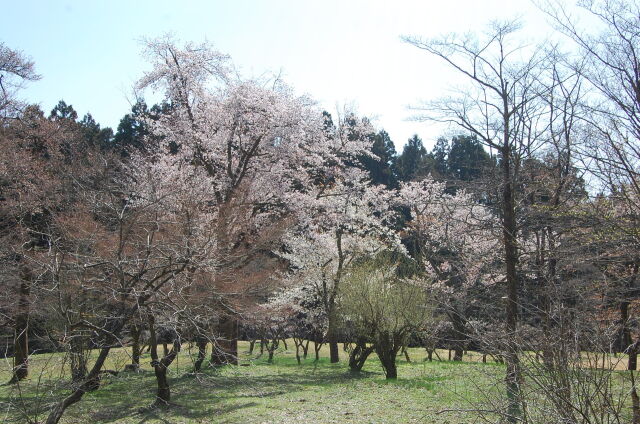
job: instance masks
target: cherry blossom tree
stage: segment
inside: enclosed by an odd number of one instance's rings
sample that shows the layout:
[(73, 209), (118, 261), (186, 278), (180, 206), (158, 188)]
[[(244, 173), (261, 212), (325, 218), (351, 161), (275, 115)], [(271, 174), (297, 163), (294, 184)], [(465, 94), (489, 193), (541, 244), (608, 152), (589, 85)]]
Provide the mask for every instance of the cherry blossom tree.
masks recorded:
[(499, 256), (498, 238), (495, 233), (495, 219), (488, 209), (477, 201), (472, 195), (460, 190), (454, 195), (446, 193), (446, 184), (427, 178), (422, 181), (403, 183), (399, 191), (399, 204), (409, 209), (411, 218), (407, 224), (407, 237), (414, 246), (416, 257), (427, 276), (432, 282), (430, 287), (437, 301), (452, 324), (455, 336), (453, 344), (455, 351), (454, 360), (461, 360), (468, 338), (467, 323), (473, 310), (483, 309), (481, 298), (503, 278), (503, 274), (496, 269)]
[[(141, 90), (149, 88), (163, 91), (169, 111), (159, 119), (147, 122), (150, 133), (161, 139), (154, 162), (156, 174), (163, 176), (166, 185), (196, 185), (208, 194), (208, 201), (201, 206), (207, 209), (216, 235), (216, 256), (220, 262), (212, 282), (214, 286), (232, 286), (238, 283), (228, 272), (247, 263), (247, 257), (241, 253), (242, 247), (261, 239), (265, 250), (276, 240), (278, 231), (288, 219), (298, 220), (303, 215), (316, 212), (311, 206), (321, 192), (328, 190), (345, 167), (345, 163), (366, 152), (370, 141), (361, 139), (352, 129), (348, 134), (340, 126), (328, 128), (325, 118), (309, 98), (295, 96), (290, 88), (277, 79), (267, 81), (244, 79), (234, 74), (229, 58), (206, 45), (178, 47), (169, 37), (147, 42), (146, 48), (155, 67), (141, 79), (137, 87)], [(238, 311), (228, 305), (228, 298), (217, 303), (232, 319), (236, 319)]]
[[(86, 392), (95, 389), (106, 359), (113, 347), (122, 343), (123, 332), (134, 319), (145, 316), (145, 305), (159, 301), (169, 287), (186, 284), (189, 280), (177, 278), (191, 266), (206, 266), (202, 263), (208, 260), (213, 238), (202, 215), (190, 208), (191, 202), (181, 203), (182, 196), (197, 199), (197, 192), (191, 190), (188, 195), (174, 187), (162, 186), (141, 162), (124, 175), (111, 163), (105, 161), (100, 169), (104, 174), (95, 185), (82, 186), (77, 193), (79, 204), (75, 209), (55, 217), (53, 224), (61, 242), (53, 246), (43, 257), (48, 263), (52, 287), (49, 291), (60, 300), (49, 303), (64, 325), (60, 330), (68, 340), (81, 340), (86, 333), (92, 334), (91, 341), (100, 352), (91, 366), (84, 365), (71, 386), (71, 393), (53, 407), (47, 420), (48, 424), (58, 422), (67, 407), (79, 401)], [(165, 392), (159, 390), (158, 398)]]
[(404, 251), (397, 234), (393, 230), (391, 225), (395, 213), (392, 208), (391, 193), (379, 186), (372, 187), (367, 184), (367, 179), (358, 168), (348, 168), (339, 180), (332, 181), (331, 187), (321, 187), (306, 209), (306, 219), (300, 220), (300, 224), (291, 231), (285, 240), (286, 246), (283, 256), (289, 261), (301, 284), (308, 286), (316, 293), (321, 302), (328, 320), (327, 337), (329, 342), (332, 362), (338, 362), (338, 333), (340, 322), (337, 309), (337, 300), (344, 271), (355, 258), (374, 255), (385, 249)]

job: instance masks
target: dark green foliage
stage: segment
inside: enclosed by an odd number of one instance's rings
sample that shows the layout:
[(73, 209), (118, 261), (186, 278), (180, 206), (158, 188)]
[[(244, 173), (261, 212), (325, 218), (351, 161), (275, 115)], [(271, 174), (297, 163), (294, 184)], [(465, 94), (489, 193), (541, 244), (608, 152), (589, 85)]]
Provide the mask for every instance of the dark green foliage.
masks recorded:
[(370, 177), (373, 184), (384, 185), (388, 188), (396, 188), (398, 185), (398, 181), (393, 169), (396, 158), (396, 152), (395, 147), (387, 132), (382, 129), (379, 133), (375, 134), (372, 151), (377, 157), (362, 157), (361, 161), (365, 169), (369, 171)]
[(449, 142), (444, 138), (439, 138), (436, 143), (431, 153), (435, 163), (435, 169), (439, 176), (446, 176), (448, 173), (448, 169), (449, 169), (447, 161), (451, 150)]
[(89, 145), (103, 149), (108, 148), (111, 144), (113, 136), (113, 132), (111, 128), (107, 127), (105, 128), (101, 128), (99, 123), (96, 122), (90, 113), (87, 113), (79, 123), (81, 127), (84, 139)]
[[(64, 100), (60, 100), (50, 113), (49, 119), (53, 121), (59, 122), (61, 126), (65, 127), (66, 132), (70, 137), (77, 138), (76, 142), (69, 142), (77, 147), (83, 144), (92, 147), (96, 147), (100, 149), (107, 149), (111, 146), (113, 135), (112, 129), (108, 127), (102, 128), (88, 112), (82, 119), (78, 121), (78, 115), (71, 104), (67, 104)], [(77, 143), (82, 140), (85, 143)]]
[(468, 182), (480, 178), (486, 170), (495, 165), (476, 137), (460, 135), (452, 138), (451, 148), (448, 153), (446, 174), (455, 179)]
[(76, 121), (78, 116), (75, 110), (72, 105), (67, 105), (64, 100), (60, 100), (56, 106), (52, 110), (50, 114), (49, 119), (56, 121), (59, 120), (63, 120)]
[(435, 163), (433, 157), (428, 154), (420, 138), (416, 135), (409, 139), (402, 152), (397, 158), (395, 162), (395, 169), (399, 181), (408, 181), (420, 179), (425, 177), (432, 173), (435, 169)]
[(331, 133), (335, 131), (335, 125), (333, 122), (332, 115), (328, 112), (323, 110), (322, 114), (324, 122), (324, 129), (327, 133)]
[(439, 138), (431, 153), (435, 167), (437, 177), (450, 181), (461, 181), (468, 182), (476, 180), (483, 176), (484, 173), (495, 166), (495, 162), (485, 150), (475, 136), (458, 135), (453, 137), (450, 141), (444, 138)]
[(130, 148), (141, 149), (144, 147), (144, 139), (149, 133), (143, 119), (148, 112), (147, 104), (143, 101), (139, 101), (132, 106), (131, 113), (125, 115), (121, 120), (118, 126), (117, 131), (113, 140), (114, 148), (121, 151), (124, 155)]
[[(122, 156), (128, 156), (133, 150), (144, 151), (148, 152), (157, 147), (161, 137), (152, 135), (148, 130), (146, 120), (158, 120), (161, 116), (169, 113), (172, 108), (171, 104), (164, 102), (156, 104), (149, 108), (143, 100), (140, 100), (132, 106), (131, 112), (127, 114), (121, 119), (114, 137), (112, 145), (115, 150), (120, 152)], [(173, 143), (169, 145), (170, 152), (174, 153), (178, 151), (179, 146)]]
[(454, 137), (450, 141), (444, 138), (439, 138), (432, 150), (428, 153), (419, 137), (415, 134), (407, 143), (402, 152), (395, 161), (394, 167), (398, 180), (403, 181), (417, 180), (430, 175), (435, 178), (450, 181), (461, 181), (468, 182), (477, 180), (487, 172), (495, 167), (495, 162), (474, 136), (459, 135)]

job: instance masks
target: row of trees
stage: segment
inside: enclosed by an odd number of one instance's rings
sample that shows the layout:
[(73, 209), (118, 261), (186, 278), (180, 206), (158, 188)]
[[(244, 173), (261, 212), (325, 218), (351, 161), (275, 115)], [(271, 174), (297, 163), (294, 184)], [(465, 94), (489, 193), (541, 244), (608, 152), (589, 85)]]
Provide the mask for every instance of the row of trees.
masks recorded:
[[(38, 108), (19, 103), (14, 90), (24, 81), (38, 79), (31, 62), (5, 46), (0, 49), (2, 108), (0, 179), (0, 243), (5, 299), (0, 307), (13, 332), (14, 384), (27, 378), (32, 348), (66, 351), (72, 375), (60, 383), (69, 391), (50, 411), (46, 422), (54, 423), (87, 392), (99, 388), (106, 361), (116, 346), (132, 345), (131, 370), (139, 366), (143, 333), (147, 334), (157, 386), (155, 405), (168, 405), (171, 393), (167, 371), (187, 342), (197, 346), (194, 371), (199, 372), (211, 344), (211, 363), (236, 362), (239, 325), (251, 339), (271, 339), (267, 348), (272, 356), (280, 339), (293, 336), (297, 351), (311, 340), (329, 344), (332, 363), (339, 360), (338, 342), (351, 342), (350, 367), (357, 371), (375, 350), (388, 378), (397, 378), (395, 358), (410, 343), (422, 343), (430, 353), (446, 344), (460, 361), (469, 347), (506, 362), (505, 395), (491, 410), (510, 422), (622, 422), (629, 417), (624, 406), (631, 401), (633, 422), (640, 422), (640, 404), (634, 384), (639, 338), (636, 319), (638, 259), (637, 220), (638, 61), (636, 57), (638, 6), (619, 1), (586, 6), (602, 23), (602, 36), (583, 35), (559, 5), (545, 8), (559, 30), (577, 44), (578, 58), (552, 48), (516, 44), (518, 24), (494, 24), (484, 36), (449, 36), (431, 41), (409, 36), (404, 40), (444, 61), (469, 81), (459, 95), (422, 106), (423, 118), (456, 124), (466, 135), (440, 140), (429, 153), (415, 135), (398, 156), (387, 133), (374, 131), (369, 121), (346, 111), (332, 115), (321, 111), (310, 98), (297, 96), (280, 80), (249, 80), (237, 76), (229, 57), (205, 45), (178, 45), (168, 37), (145, 42), (145, 54), (153, 67), (135, 85), (140, 97), (152, 90), (164, 96), (160, 105), (149, 108), (141, 100), (121, 122), (115, 136), (87, 116), (79, 121), (72, 108), (61, 102), (47, 118)], [(592, 371), (591, 354), (626, 353), (628, 374), (618, 381), (611, 360)]]
[[(507, 341), (504, 351), (507, 365), (507, 420), (516, 422), (527, 417), (522, 387), (522, 339), (519, 335), (525, 317), (523, 293), (525, 288), (527, 266), (535, 275), (535, 287), (542, 292), (535, 310), (539, 311), (543, 336), (549, 346), (562, 345), (559, 353), (547, 352), (545, 362), (553, 370), (566, 365), (570, 353), (564, 350), (569, 340), (578, 340), (585, 331), (581, 324), (601, 322), (601, 316), (587, 318), (579, 314), (581, 289), (591, 290), (588, 302), (604, 288), (588, 284), (591, 265), (597, 264), (597, 272), (608, 276), (612, 266), (623, 272), (614, 278), (627, 289), (618, 292), (614, 302), (620, 306), (619, 331), (626, 341), (620, 346), (630, 354), (629, 369), (635, 370), (637, 342), (631, 341), (629, 325), (633, 322), (627, 310), (635, 295), (635, 255), (627, 237), (636, 231), (633, 222), (636, 194), (634, 190), (637, 160), (638, 62), (637, 58), (639, 5), (634, 2), (584, 2), (583, 9), (600, 24), (599, 34), (590, 34), (579, 28), (577, 19), (559, 3), (540, 4), (560, 33), (566, 35), (576, 54), (565, 53), (559, 46), (541, 47), (519, 44), (513, 39), (519, 25), (512, 23), (494, 24), (484, 38), (453, 36), (428, 40), (406, 36), (405, 41), (442, 60), (469, 82), (459, 95), (425, 105), (425, 119), (458, 124), (497, 154), (500, 183), (498, 219), (501, 225), (506, 289), (505, 305)], [(602, 216), (612, 219), (604, 226), (609, 228), (608, 247), (598, 243), (603, 240), (587, 233), (600, 230), (584, 219), (585, 200), (581, 200), (579, 178), (581, 174), (609, 195), (586, 204), (604, 206), (607, 213), (595, 215), (602, 225)], [(550, 403), (562, 399), (563, 405), (556, 405), (556, 414), (567, 422), (597, 419), (574, 404), (573, 381), (568, 379), (559, 385), (560, 390), (550, 390)], [(631, 372), (634, 423), (640, 420), (634, 377)], [(584, 341), (573, 348), (574, 357), (590, 343)], [(613, 247), (619, 254), (621, 245), (627, 245), (626, 254), (619, 255), (607, 250)], [(607, 419), (618, 415), (608, 409)], [(545, 167), (534, 163), (542, 160)]]
[[(542, 6), (560, 32), (575, 44), (576, 56), (562, 51), (559, 46), (538, 47), (517, 43), (518, 23), (495, 23), (483, 37), (450, 35), (439, 39), (404, 38), (407, 42), (444, 61), (469, 82), (457, 95), (421, 106), (424, 119), (455, 124), (469, 133), (468, 144), (477, 147), (471, 167), (443, 166), (464, 157), (441, 141), (429, 156), (416, 138), (411, 140), (400, 158), (387, 161), (389, 172), (370, 172), (390, 189), (367, 204), (379, 206), (383, 198), (385, 207), (365, 213), (386, 229), (395, 221), (402, 245), (369, 229), (360, 234), (355, 229), (345, 243), (345, 230), (319, 231), (332, 240), (325, 243), (326, 253), (317, 245), (304, 254), (306, 263), (298, 266), (311, 293), (323, 300), (330, 335), (334, 310), (341, 310), (329, 285), (345, 303), (342, 315), (343, 327), (359, 321), (368, 323), (360, 334), (376, 347), (386, 345), (377, 337), (377, 321), (369, 319), (369, 311), (378, 305), (369, 299), (363, 305), (349, 295), (362, 279), (358, 263), (383, 251), (405, 249), (420, 271), (437, 306), (436, 311), (447, 317), (461, 345), (455, 355), (459, 359), (468, 343), (504, 358), (507, 366), (505, 403), (498, 411), (508, 422), (619, 422), (640, 420), (640, 405), (635, 387), (638, 341), (636, 313), (637, 296), (636, 219), (638, 71), (637, 49), (638, 5), (619, 2), (585, 4), (585, 10), (600, 23), (601, 35), (583, 34), (560, 4)], [(626, 380), (615, 383), (629, 385), (615, 393), (602, 393), (599, 388), (613, 384), (613, 372), (598, 374), (585, 369), (585, 351), (598, 353), (625, 352), (628, 356)], [(390, 266), (367, 271), (371, 291), (381, 279), (393, 288)], [(387, 216), (389, 205), (406, 196), (412, 199), (399, 207), (401, 224)], [(420, 169), (428, 169), (433, 179), (445, 181), (440, 188), (430, 177), (416, 183), (399, 184), (390, 179), (421, 180)], [(393, 158), (384, 147), (384, 133), (378, 135), (379, 157)], [(388, 307), (384, 312), (396, 320), (408, 310)], [(539, 351), (542, 362), (530, 361), (528, 351)], [(413, 316), (414, 332), (419, 330), (424, 321)], [(395, 326), (399, 340), (408, 341), (400, 326)], [(614, 398), (629, 389), (629, 398)], [(353, 351), (360, 355), (366, 345), (362, 344)], [(623, 412), (626, 404), (631, 403), (632, 413)], [(354, 313), (353, 304), (360, 305), (360, 313)], [(385, 300), (386, 292), (375, 295)], [(608, 372), (616, 367), (607, 362)], [(378, 352), (384, 366), (384, 353)], [(385, 366), (388, 375), (396, 375)]]
[[(162, 105), (147, 112), (140, 105), (136, 125), (126, 116), (112, 144), (109, 135), (88, 118), (78, 122), (73, 109), (61, 103), (47, 119), (36, 107), (7, 109), (2, 128), (2, 190), (3, 282), (8, 286), (2, 312), (14, 329), (14, 383), (28, 377), (29, 340), (37, 340), (51, 350), (66, 349), (71, 367), (70, 394), (55, 404), (46, 422), (58, 422), (67, 407), (79, 401), (85, 392), (96, 389), (110, 350), (128, 340), (133, 344), (132, 363), (139, 363), (141, 330), (148, 329), (152, 361), (158, 383), (156, 405), (168, 404), (170, 397), (167, 370), (179, 353), (182, 339), (198, 343), (200, 367), (208, 342), (229, 341), (232, 349), (240, 316), (268, 294), (284, 265), (276, 255), (284, 232), (320, 208), (334, 186), (353, 177), (359, 182), (361, 172), (349, 165), (368, 152), (368, 143), (355, 132), (370, 133), (367, 121), (331, 122), (308, 98), (295, 96), (282, 82), (238, 79), (228, 57), (204, 45), (178, 47), (170, 38), (148, 41), (145, 50), (154, 68), (140, 80), (137, 90), (160, 90), (165, 97)], [(211, 356), (224, 360), (228, 352), (215, 349)], [(3, 69), (3, 77), (23, 77), (9, 69)], [(140, 130), (132, 138), (125, 128)], [(156, 345), (167, 346), (162, 356)]]

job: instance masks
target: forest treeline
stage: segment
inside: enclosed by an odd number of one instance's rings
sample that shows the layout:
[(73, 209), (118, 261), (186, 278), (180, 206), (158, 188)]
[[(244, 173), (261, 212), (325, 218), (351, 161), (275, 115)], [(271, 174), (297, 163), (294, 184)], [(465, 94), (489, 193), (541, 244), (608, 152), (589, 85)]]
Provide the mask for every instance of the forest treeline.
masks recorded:
[[(640, 405), (635, 384), (640, 335), (637, 318), (639, 299), (640, 104), (639, 5), (623, 1), (585, 3), (582, 7), (602, 24), (597, 33), (584, 32), (558, 2), (543, 7), (554, 27), (573, 46), (519, 44), (517, 22), (494, 23), (482, 34), (425, 39), (408, 35), (404, 41), (447, 64), (468, 83), (455, 95), (417, 106), (421, 119), (450, 123), (458, 135), (439, 139), (430, 151), (416, 134), (398, 154), (388, 134), (352, 110), (322, 111), (310, 97), (299, 96), (279, 79), (250, 79), (239, 76), (229, 56), (206, 44), (181, 43), (168, 36), (143, 42), (150, 68), (134, 86), (139, 99), (115, 130), (103, 128), (88, 113), (81, 120), (71, 105), (61, 101), (49, 114), (20, 100), (21, 85), (39, 79), (35, 64), (22, 53), (0, 43), (0, 260), (2, 325), (17, 387), (30, 376), (29, 357), (42, 352), (63, 352), (71, 375), (62, 374), (53, 384), (64, 385), (68, 393), (40, 415), (53, 424), (87, 392), (99, 390), (102, 374), (122, 372), (103, 368), (113, 348), (131, 348), (129, 373), (138, 370), (143, 349), (148, 348), (157, 382), (156, 406), (171, 406), (169, 369), (186, 345), (194, 346), (193, 372), (196, 377), (205, 365), (237, 364), (237, 342), (241, 337), (272, 359), (281, 343), (293, 338), (299, 363), (311, 346), (329, 345), (331, 362), (338, 362), (340, 345), (349, 352), (349, 368), (358, 373), (369, 355), (376, 352), (387, 378), (397, 378), (396, 357), (410, 346), (424, 346), (430, 361), (438, 348), (450, 349), (452, 360), (461, 361), (469, 349), (505, 365), (504, 391), (486, 393), (487, 403), (476, 413), (511, 423), (640, 423)], [(150, 107), (143, 100), (148, 92), (162, 93), (162, 101)]]

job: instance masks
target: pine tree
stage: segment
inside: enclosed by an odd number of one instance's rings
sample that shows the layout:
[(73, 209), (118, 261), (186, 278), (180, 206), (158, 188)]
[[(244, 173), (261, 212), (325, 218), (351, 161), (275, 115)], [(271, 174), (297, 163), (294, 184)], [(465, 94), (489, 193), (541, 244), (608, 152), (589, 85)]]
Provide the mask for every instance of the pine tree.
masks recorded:
[(362, 157), (361, 161), (364, 167), (370, 174), (372, 183), (385, 186), (388, 188), (396, 188), (398, 185), (398, 180), (394, 170), (394, 166), (396, 158), (396, 153), (394, 144), (386, 131), (382, 130), (374, 135), (374, 141), (372, 147), (372, 151), (376, 156), (375, 158), (371, 157)]
[(433, 157), (428, 154), (420, 138), (417, 134), (408, 140), (407, 144), (404, 146), (402, 154), (399, 155), (395, 163), (395, 168), (399, 181), (409, 181), (421, 178), (427, 176), (435, 171), (435, 163)]
[(460, 136), (453, 137), (450, 150), (447, 159), (447, 175), (453, 178), (464, 181), (471, 181), (480, 178), (485, 171), (493, 164), (490, 156), (484, 149), (476, 137), (472, 136), (458, 135)]

